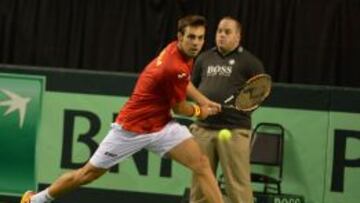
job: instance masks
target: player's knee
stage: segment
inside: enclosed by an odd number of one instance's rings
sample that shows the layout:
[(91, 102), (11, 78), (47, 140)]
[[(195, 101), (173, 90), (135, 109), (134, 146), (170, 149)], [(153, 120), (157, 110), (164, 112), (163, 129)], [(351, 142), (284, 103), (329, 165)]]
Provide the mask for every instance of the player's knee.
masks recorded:
[(206, 155), (201, 155), (198, 159), (193, 162), (195, 163), (193, 163), (191, 168), (195, 174), (196, 173), (198, 175), (203, 175), (207, 172), (206, 171), (210, 169), (210, 164), (208, 159)]
[(90, 183), (100, 177), (103, 173), (101, 173), (95, 170), (87, 170), (82, 169), (78, 170), (75, 177), (77, 182), (81, 185), (89, 184)]

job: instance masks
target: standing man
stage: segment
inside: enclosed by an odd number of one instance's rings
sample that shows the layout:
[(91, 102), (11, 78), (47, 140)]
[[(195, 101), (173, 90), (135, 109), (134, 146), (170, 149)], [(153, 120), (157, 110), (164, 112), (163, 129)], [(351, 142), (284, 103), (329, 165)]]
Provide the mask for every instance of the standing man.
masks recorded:
[[(216, 171), (219, 161), (225, 178), (226, 191), (232, 203), (252, 203), (253, 199), (250, 175), (250, 159), (251, 113), (239, 111), (234, 109), (223, 109), (221, 113), (211, 116), (204, 120), (199, 120), (194, 124), (190, 128), (195, 138), (200, 145), (202, 149), (208, 156), (212, 170), (216, 175)], [(244, 84), (246, 80), (255, 75), (264, 72), (263, 65), (257, 58), (244, 48), (240, 46), (241, 34), (241, 25), (235, 18), (229, 17), (225, 17), (221, 19), (216, 32), (216, 47), (209, 50), (201, 54), (196, 60), (192, 80), (195, 86), (198, 86), (199, 90), (211, 100), (221, 103), (228, 97)], [(204, 193), (202, 193), (198, 182), (193, 181), (191, 192), (191, 203), (206, 203)], [(232, 132), (232, 137), (226, 141), (218, 139), (218, 134), (221, 129), (228, 129)]]
[[(29, 191), (23, 195), (21, 203), (47, 203), (83, 185), (91, 182), (103, 175), (108, 169), (144, 148), (149, 150), (161, 156), (167, 155), (176, 161), (192, 170), (194, 175), (194, 179), (199, 185), (208, 202), (215, 203), (223, 203), (220, 192), (208, 160), (199, 147), (186, 127), (172, 120), (171, 110), (178, 114), (188, 116), (195, 116), (201, 119), (205, 118), (209, 115), (214, 115), (220, 111), (220, 105), (209, 100), (198, 91), (194, 87), (190, 81), (190, 74), (192, 70), (193, 58), (198, 55), (204, 43), (205, 29), (205, 19), (200, 16), (187, 16), (178, 21), (177, 41), (171, 43), (152, 61), (148, 64), (140, 75), (132, 95), (120, 112), (111, 129), (87, 164), (80, 169), (64, 174), (46, 189), (36, 194)], [(187, 94), (201, 106), (189, 103), (185, 99)]]

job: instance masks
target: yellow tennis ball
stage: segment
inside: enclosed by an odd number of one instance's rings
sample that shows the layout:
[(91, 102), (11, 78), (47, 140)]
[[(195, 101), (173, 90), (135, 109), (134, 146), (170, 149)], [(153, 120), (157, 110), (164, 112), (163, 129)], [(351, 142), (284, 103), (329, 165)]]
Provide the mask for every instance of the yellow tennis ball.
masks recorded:
[(223, 129), (219, 131), (218, 135), (218, 139), (221, 141), (229, 141), (227, 140), (231, 139), (232, 135), (231, 131), (227, 129)]

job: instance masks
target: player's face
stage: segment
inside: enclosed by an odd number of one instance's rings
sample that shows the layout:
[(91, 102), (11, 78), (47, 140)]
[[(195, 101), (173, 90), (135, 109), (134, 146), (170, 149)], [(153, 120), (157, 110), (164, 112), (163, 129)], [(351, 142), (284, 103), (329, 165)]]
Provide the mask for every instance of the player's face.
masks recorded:
[(225, 53), (231, 52), (232, 51), (237, 47), (239, 46), (241, 36), (236, 23), (234, 20), (228, 19), (224, 19), (222, 20), (221, 20), (218, 26), (216, 34), (216, 44), (220, 52)]
[(202, 48), (204, 43), (205, 33), (205, 27), (201, 26), (191, 27), (193, 26), (188, 26), (184, 28), (184, 33), (178, 33), (178, 45), (183, 54), (190, 58), (193, 58), (197, 56)]

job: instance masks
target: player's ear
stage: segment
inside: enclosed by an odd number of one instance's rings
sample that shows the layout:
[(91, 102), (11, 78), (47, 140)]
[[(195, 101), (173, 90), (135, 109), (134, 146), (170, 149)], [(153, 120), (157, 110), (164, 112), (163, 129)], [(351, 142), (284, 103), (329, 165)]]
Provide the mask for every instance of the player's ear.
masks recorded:
[(182, 41), (183, 37), (183, 36), (182, 32), (177, 32), (177, 37), (178, 41)]

